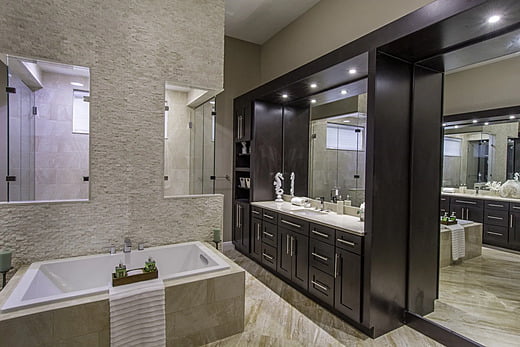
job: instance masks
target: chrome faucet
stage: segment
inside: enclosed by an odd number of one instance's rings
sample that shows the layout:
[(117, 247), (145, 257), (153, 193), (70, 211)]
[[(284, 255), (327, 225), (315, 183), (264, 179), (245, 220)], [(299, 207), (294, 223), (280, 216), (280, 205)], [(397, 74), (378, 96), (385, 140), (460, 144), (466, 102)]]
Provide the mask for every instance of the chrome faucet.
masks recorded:
[(325, 210), (325, 206), (324, 203), (325, 199), (324, 197), (320, 197), (321, 209), (321, 211), (324, 211)]
[(123, 252), (126, 253), (130, 253), (132, 248), (132, 244), (130, 239), (127, 236), (124, 241)]

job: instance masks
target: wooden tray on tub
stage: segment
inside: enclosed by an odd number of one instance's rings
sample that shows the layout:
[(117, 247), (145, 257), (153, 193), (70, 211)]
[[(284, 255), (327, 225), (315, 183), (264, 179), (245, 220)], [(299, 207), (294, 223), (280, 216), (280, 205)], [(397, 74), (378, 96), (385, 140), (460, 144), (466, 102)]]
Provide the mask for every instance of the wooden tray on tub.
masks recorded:
[(140, 273), (125, 276), (127, 277), (117, 278), (115, 277), (115, 273), (112, 274), (112, 286), (114, 287), (144, 281), (158, 278), (158, 270), (151, 272), (144, 272), (143, 269), (145, 268), (134, 269), (128, 270), (128, 272), (140, 270)]

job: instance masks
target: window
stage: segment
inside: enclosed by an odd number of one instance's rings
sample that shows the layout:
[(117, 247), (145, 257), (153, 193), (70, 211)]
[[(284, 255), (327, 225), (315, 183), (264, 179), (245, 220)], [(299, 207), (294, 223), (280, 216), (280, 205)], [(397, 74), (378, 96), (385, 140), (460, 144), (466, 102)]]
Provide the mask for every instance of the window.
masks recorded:
[(445, 137), (444, 140), (444, 156), (459, 157), (461, 156), (461, 146), (462, 140), (458, 138), (449, 137)]
[(343, 125), (339, 124), (329, 123), (327, 124), (327, 128), (326, 149), (352, 150), (350, 151), (363, 150), (364, 148), (363, 142), (364, 134), (364, 128), (360, 127)]
[(85, 134), (89, 134), (89, 92), (81, 90), (73, 90), (73, 133)]

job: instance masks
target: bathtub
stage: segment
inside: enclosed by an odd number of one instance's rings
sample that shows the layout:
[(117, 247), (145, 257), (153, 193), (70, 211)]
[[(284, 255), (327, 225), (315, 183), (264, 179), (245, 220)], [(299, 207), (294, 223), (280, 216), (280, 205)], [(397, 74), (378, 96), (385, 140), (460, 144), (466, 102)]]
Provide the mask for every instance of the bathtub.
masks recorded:
[(218, 256), (200, 241), (149, 248), (141, 251), (135, 250), (129, 253), (104, 254), (38, 262), (31, 264), (9, 297), (1, 308), (1, 312), (7, 312), (32, 306), (50, 303), (92, 294), (107, 293), (111, 285), (111, 277), (116, 265), (122, 262), (130, 269), (143, 267), (146, 260), (151, 257), (156, 261), (159, 272), (159, 277), (164, 280), (173, 279), (222, 270), (230, 267), (225, 260)]

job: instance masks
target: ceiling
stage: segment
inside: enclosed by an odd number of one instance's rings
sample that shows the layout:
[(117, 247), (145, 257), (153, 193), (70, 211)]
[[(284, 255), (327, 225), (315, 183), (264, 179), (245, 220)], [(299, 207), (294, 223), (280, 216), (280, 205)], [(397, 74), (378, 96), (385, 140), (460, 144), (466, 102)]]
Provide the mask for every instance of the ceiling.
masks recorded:
[(319, 0), (225, 0), (225, 34), (231, 37), (258, 44), (264, 43), (282, 29), (319, 2)]

